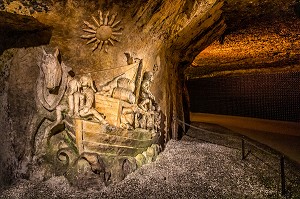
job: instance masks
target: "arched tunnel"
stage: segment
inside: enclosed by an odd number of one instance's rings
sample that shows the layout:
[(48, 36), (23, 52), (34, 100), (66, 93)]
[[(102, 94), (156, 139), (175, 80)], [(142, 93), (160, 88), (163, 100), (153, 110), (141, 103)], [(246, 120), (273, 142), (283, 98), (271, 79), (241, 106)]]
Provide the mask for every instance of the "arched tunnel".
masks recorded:
[(0, 198), (202, 198), (300, 198), (300, 83), (300, 0), (141, 0), (133, 1), (111, 0), (54, 0), (50, 1), (36, 0), (0, 0), (0, 141)]
[[(185, 71), (186, 85), (189, 94), (187, 98), (190, 103), (191, 120), (213, 123), (226, 126), (278, 149), (287, 152), (294, 160), (299, 159), (299, 140), (298, 136), (299, 122), (299, 104), (298, 83), (299, 73), (297, 69), (299, 62), (299, 56), (297, 50), (298, 30), (299, 22), (298, 3), (294, 1), (293, 5), (281, 4), (281, 9), (276, 11), (278, 3), (265, 3), (257, 8), (254, 2), (248, 4), (246, 8), (239, 8), (242, 4), (238, 6), (236, 2), (228, 2), (229, 6), (224, 8), (224, 15), (227, 19), (227, 29), (220, 39), (212, 44), (200, 53)], [(293, 146), (292, 149), (284, 149), (285, 146)], [(235, 14), (234, 10), (245, 10)], [(286, 5), (287, 12), (283, 11)]]

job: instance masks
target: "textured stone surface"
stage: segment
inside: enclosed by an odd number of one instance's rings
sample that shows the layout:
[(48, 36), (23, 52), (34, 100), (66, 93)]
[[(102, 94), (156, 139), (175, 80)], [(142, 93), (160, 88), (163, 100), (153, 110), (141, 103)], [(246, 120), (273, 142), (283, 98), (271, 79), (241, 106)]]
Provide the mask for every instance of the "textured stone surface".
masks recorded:
[[(212, 144), (202, 143), (197, 140), (186, 137), (180, 141), (173, 140), (168, 143), (164, 152), (160, 154), (156, 162), (144, 166), (127, 176), (124, 181), (110, 185), (102, 189), (96, 187), (100, 185), (96, 183), (89, 185), (94, 187), (87, 190), (81, 190), (70, 186), (64, 177), (54, 177), (42, 183), (23, 181), (18, 182), (15, 186), (10, 187), (5, 190), (0, 198), (10, 199), (11, 198), (84, 198), (196, 198), (282, 198), (278, 189), (278, 174), (269, 166), (277, 163), (267, 158), (264, 159), (265, 164), (254, 156), (249, 155), (245, 161), (240, 160), (240, 151)], [(293, 195), (289, 194), (288, 198), (297, 198), (299, 195), (299, 185), (294, 180), (294, 184), (289, 183), (289, 188), (293, 190)], [(295, 175), (291, 178), (295, 179)]]
[(15, 178), (12, 170), (16, 167), (17, 161), (13, 147), (11, 142), (14, 137), (14, 133), (10, 127), (9, 108), (9, 97), (8, 93), (9, 85), (9, 81), (8, 83), (10, 72), (10, 61), (12, 57), (15, 52), (14, 50), (7, 50), (0, 58), (0, 97), (0, 128), (1, 126), (0, 135), (0, 142), (1, 146), (0, 155), (0, 168), (1, 166), (0, 175), (0, 184), (10, 184)]
[[(179, 73), (176, 68), (180, 61), (178, 57), (189, 51), (189, 54), (181, 61), (185, 64), (179, 67), (183, 67), (190, 63), (201, 49), (197, 49), (197, 47), (209, 45), (218, 34), (211, 32), (206, 37), (206, 29), (210, 26), (215, 26), (215, 30), (225, 28), (217, 25), (220, 20), (220, 10), (222, 3), (218, 4), (219, 1), (191, 1), (177, 0), (176, 2), (172, 1), (127, 2), (119, 1), (104, 2), (92, 1), (66, 1), (54, 1), (49, 4), (50, 12), (35, 12), (31, 14), (39, 21), (52, 29), (52, 36), (49, 44), (52, 48), (58, 46), (62, 53), (62, 58), (66, 64), (74, 69), (75, 74), (80, 75), (91, 72), (97, 86), (101, 85), (103, 80), (111, 76), (110, 70), (126, 64), (126, 58), (123, 52), (130, 52), (136, 57), (143, 59), (144, 65), (144, 70), (152, 70), (154, 65), (158, 65), (159, 69), (153, 87), (156, 88), (159, 84), (161, 89), (153, 89), (153, 92), (162, 108), (165, 114), (166, 124), (166, 131), (170, 130), (171, 122), (169, 115), (177, 113), (182, 117), (181, 108), (177, 109), (181, 103), (181, 95), (180, 91), (181, 84), (178, 79)], [(116, 20), (122, 20), (118, 26), (122, 34), (119, 38), (121, 42), (116, 42), (114, 46), (108, 46), (108, 53), (98, 49), (91, 53), (90, 46), (79, 36), (84, 34), (83, 28), (87, 28), (82, 21), (91, 21), (93, 16), (97, 16), (100, 9), (104, 13), (110, 12), (115, 14), (118, 13)], [(184, 45), (184, 48), (173, 50), (169, 47), (174, 45), (179, 47)], [(31, 4), (27, 6), (22, 3), (26, 8), (31, 8)], [(205, 26), (200, 25), (208, 20)], [(107, 75), (103, 75), (103, 71), (107, 71)], [(165, 137), (169, 137), (172, 135), (166, 134)], [(174, 81), (174, 85), (168, 83)], [(10, 6), (9, 1), (6, 6)], [(206, 13), (211, 9), (211, 13)], [(219, 14), (214, 15), (215, 11)], [(189, 34), (181, 34), (185, 32)]]
[(291, 0), (283, 1), (285, 0), (245, 1), (238, 0), (234, 1), (229, 0), (224, 6), (224, 15), (228, 28), (225, 33), (223, 38), (219, 41), (215, 42), (199, 54), (190, 68), (186, 72), (189, 78), (195, 77), (225, 75), (249, 72), (265, 72), (299, 70), (299, 65), (300, 56), (299, 52), (300, 46), (300, 39), (299, 3)]
[[(9, 48), (29, 47), (25, 49), (20, 49), (15, 52), (10, 68), (7, 88), (3, 94), (6, 108), (10, 109), (4, 114), (6, 125), (9, 130), (5, 132), (5, 136), (11, 134), (9, 145), (16, 154), (9, 154), (19, 162), (24, 156), (24, 143), (27, 139), (28, 125), (37, 112), (34, 100), (36, 81), (38, 74), (37, 62), (40, 60), (41, 48), (36, 46), (44, 45), (46, 53), (53, 53), (56, 46), (61, 50), (60, 58), (68, 66), (73, 68), (74, 73), (79, 76), (89, 73), (95, 81), (95, 85), (98, 89), (106, 80), (111, 79), (117, 74), (119, 67), (126, 65), (128, 61), (124, 53), (128, 52), (135, 58), (143, 59), (143, 71), (152, 71), (154, 67), (158, 67), (151, 90), (162, 110), (162, 142), (178, 137), (176, 124), (172, 123), (173, 116), (183, 118), (182, 97), (182, 69), (191, 63), (195, 56), (205, 47), (223, 33), (225, 26), (221, 16), (221, 8), (224, 1), (214, 0), (203, 1), (195, 0), (179, 0), (173, 1), (169, 0), (163, 1), (159, 0), (143, 1), (98, 1), (94, 0), (70, 1), (23, 1), (0, 0), (0, 16), (1, 32), (2, 39), (0, 53)], [(83, 21), (92, 22), (92, 16), (99, 17), (99, 11), (103, 12), (105, 16), (110, 12), (109, 16), (116, 14), (116, 20), (121, 22), (115, 27), (120, 29), (115, 32), (123, 32), (117, 37), (120, 41), (108, 46), (107, 51), (98, 49), (92, 51), (92, 44), (87, 45), (87, 40), (81, 38), (88, 26)], [(12, 161), (8, 161), (7, 165), (13, 165), (9, 171), (15, 174), (17, 167)], [(96, 38), (105, 38), (111, 35), (107, 30), (105, 35), (97, 34)], [(45, 122), (37, 133), (37, 137), (42, 137)]]

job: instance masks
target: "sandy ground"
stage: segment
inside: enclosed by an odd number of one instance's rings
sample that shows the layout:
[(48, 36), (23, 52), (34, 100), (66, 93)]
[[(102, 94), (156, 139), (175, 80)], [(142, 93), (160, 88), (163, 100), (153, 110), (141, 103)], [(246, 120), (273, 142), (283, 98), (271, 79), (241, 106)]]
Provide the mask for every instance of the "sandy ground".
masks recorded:
[[(164, 151), (160, 154), (158, 159), (153, 163), (146, 165), (127, 176), (122, 182), (102, 188), (93, 188), (86, 190), (81, 190), (71, 186), (63, 176), (53, 177), (46, 181), (42, 182), (35, 182), (22, 180), (10, 187), (6, 187), (2, 193), (0, 198), (18, 198), (23, 199), (40, 198), (44, 199), (63, 198), (166, 198), (252, 198), (281, 198), (278, 173), (270, 168), (270, 166), (257, 158), (253, 155), (249, 155), (246, 160), (241, 160), (239, 150), (234, 149), (222, 146), (203, 142), (198, 139), (185, 136), (179, 141), (172, 140), (168, 142)], [(294, 192), (299, 189), (294, 183), (289, 183), (289, 189)], [(297, 198), (297, 194), (293, 192), (293, 196), (289, 194), (289, 198)]]

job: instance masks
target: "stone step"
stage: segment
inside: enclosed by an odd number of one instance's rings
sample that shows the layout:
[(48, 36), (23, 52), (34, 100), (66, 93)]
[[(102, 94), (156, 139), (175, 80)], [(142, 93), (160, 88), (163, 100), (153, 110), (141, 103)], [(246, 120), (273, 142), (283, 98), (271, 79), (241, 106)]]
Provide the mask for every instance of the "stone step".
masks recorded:
[(84, 152), (94, 152), (104, 154), (116, 155), (123, 156), (135, 156), (140, 153), (147, 150), (147, 147), (143, 148), (129, 147), (128, 146), (112, 145), (99, 143), (84, 141), (83, 140)]

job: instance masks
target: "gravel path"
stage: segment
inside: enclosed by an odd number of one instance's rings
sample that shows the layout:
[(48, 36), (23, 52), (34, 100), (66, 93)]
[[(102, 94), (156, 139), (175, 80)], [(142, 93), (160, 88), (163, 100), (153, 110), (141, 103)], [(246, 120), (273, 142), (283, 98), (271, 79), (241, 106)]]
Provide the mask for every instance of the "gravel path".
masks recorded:
[(53, 177), (47, 181), (43, 182), (33, 182), (23, 180), (8, 188), (3, 192), (0, 198), (18, 198), (23, 199), (40, 198), (44, 199), (63, 198), (136, 198), (190, 198), (188, 199), (210, 198), (281, 198), (278, 187), (278, 174), (273, 171), (266, 165), (251, 155), (245, 160), (240, 160), (240, 151), (213, 144), (199, 142), (198, 140), (185, 136), (182, 140), (178, 141), (173, 140), (169, 141), (164, 151), (160, 155), (156, 162), (146, 165), (126, 177), (122, 182), (108, 186), (103, 189), (78, 190), (70, 186), (64, 177)]

